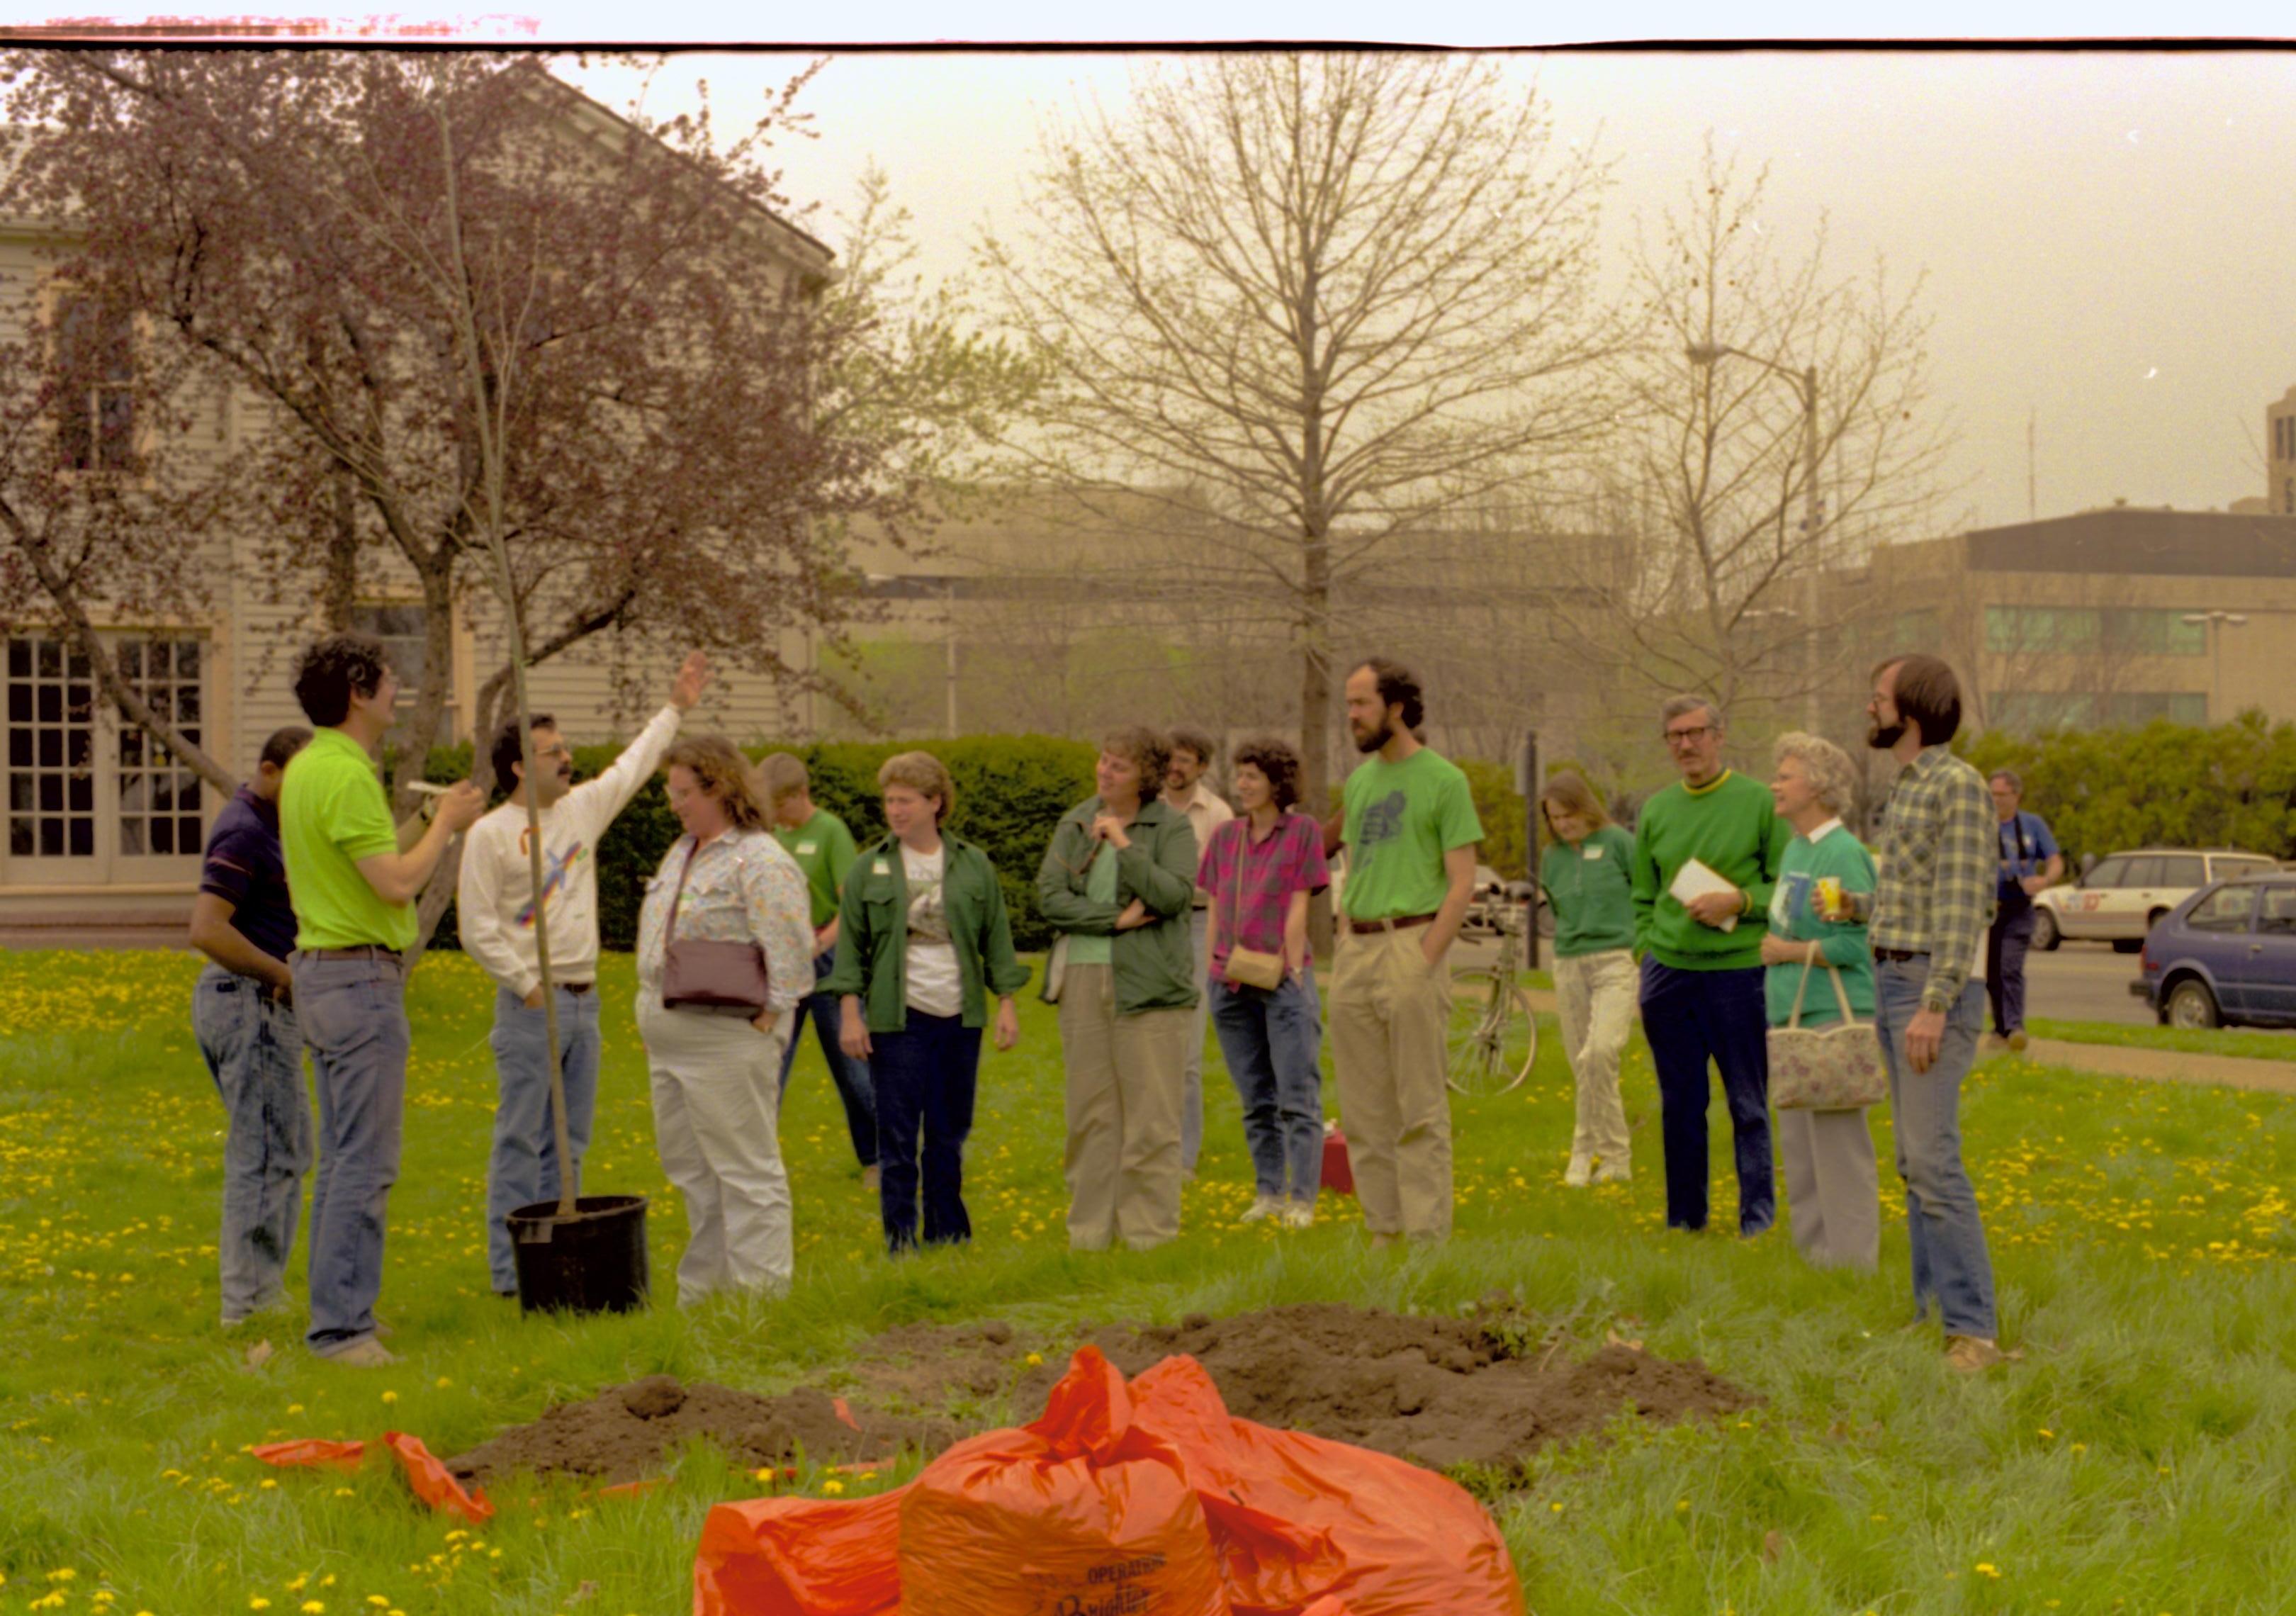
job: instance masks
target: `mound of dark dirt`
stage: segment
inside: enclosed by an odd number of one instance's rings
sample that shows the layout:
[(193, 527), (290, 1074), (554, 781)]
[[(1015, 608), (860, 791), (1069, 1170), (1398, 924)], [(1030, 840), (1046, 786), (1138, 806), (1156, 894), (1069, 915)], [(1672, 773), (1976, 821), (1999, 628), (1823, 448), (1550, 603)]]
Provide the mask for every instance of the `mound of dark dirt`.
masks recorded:
[[(1565, 1346), (1516, 1356), (1508, 1343), (1523, 1338), (1488, 1316), (1458, 1318), (1400, 1316), (1332, 1304), (1299, 1304), (1219, 1319), (1196, 1314), (1168, 1326), (1101, 1325), (1084, 1335), (1129, 1376), (1177, 1353), (1201, 1362), (1235, 1417), (1331, 1438), (1441, 1469), (1470, 1464), (1512, 1471), (1539, 1448), (1598, 1432), (1622, 1413), (1658, 1423), (1734, 1414), (1766, 1399), (1709, 1372), (1699, 1360), (1669, 1360), (1614, 1341), (1580, 1360)], [(660, 1472), (666, 1450), (692, 1437), (709, 1436), (746, 1464), (784, 1464), (799, 1451), (820, 1462), (883, 1460), (906, 1446), (931, 1453), (964, 1433), (951, 1419), (888, 1413), (881, 1405), (927, 1410), (1009, 1394), (1020, 1419), (1039, 1410), (1078, 1341), (1029, 1341), (1003, 1322), (983, 1325), (904, 1326), (865, 1341), (838, 1374), (853, 1393), (849, 1424), (828, 1393), (803, 1388), (772, 1399), (660, 1376), (550, 1409), (538, 1420), (447, 1462), (466, 1481), (524, 1467), (620, 1481)]]
[(800, 1455), (820, 1463), (882, 1462), (908, 1447), (935, 1452), (961, 1434), (953, 1424), (849, 1407), (849, 1421), (839, 1413), (840, 1400), (809, 1388), (767, 1398), (706, 1382), (685, 1385), (663, 1374), (611, 1389), (586, 1401), (553, 1406), (540, 1418), (447, 1461), (448, 1469), (467, 1483), (521, 1469), (591, 1477), (607, 1484), (659, 1475), (669, 1451), (688, 1440), (707, 1436), (741, 1462), (756, 1466), (787, 1464)]

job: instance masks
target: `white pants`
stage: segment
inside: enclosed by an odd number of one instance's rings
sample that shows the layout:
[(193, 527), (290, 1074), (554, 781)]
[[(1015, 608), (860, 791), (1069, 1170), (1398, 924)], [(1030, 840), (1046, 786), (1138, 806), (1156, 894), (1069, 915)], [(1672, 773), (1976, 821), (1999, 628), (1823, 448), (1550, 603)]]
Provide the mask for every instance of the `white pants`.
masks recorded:
[(787, 1289), (793, 1273), (791, 1198), (778, 1146), (775, 1100), (781, 1056), (792, 1021), (785, 1012), (765, 1035), (740, 1018), (662, 1009), (658, 993), (640, 989), (636, 1020), (646, 1049), (658, 1150), (664, 1169), (685, 1200), (690, 1236), (677, 1268), (678, 1303), (689, 1307), (717, 1289), (730, 1288), (780, 1292)]
[(1572, 1069), (1576, 1095), (1576, 1115), (1571, 1149), (1574, 1156), (1587, 1156), (1622, 1168), (1629, 1164), (1630, 1139), (1620, 1090), (1620, 1068), (1637, 1013), (1638, 973), (1631, 951), (1620, 949), (1554, 959), (1553, 975), (1565, 1052)]

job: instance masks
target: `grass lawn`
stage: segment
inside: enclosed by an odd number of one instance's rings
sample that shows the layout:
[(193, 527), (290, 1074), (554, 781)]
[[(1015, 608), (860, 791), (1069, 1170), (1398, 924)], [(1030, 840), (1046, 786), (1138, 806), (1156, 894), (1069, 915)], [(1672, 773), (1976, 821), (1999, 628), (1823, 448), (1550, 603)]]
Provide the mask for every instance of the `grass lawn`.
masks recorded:
[[(416, 1047), (383, 1300), (404, 1364), (365, 1373), (317, 1363), (273, 1319), (275, 1358), (247, 1366), (254, 1330), (220, 1333), (213, 1252), (222, 1118), (188, 1032), (188, 956), (0, 955), (0, 1612), (504, 1613), (507, 1616), (667, 1616), (690, 1609), (690, 1558), (706, 1508), (762, 1486), (706, 1448), (685, 1453), (670, 1485), (631, 1499), (589, 1498), (569, 1485), (497, 1487), (498, 1518), (478, 1534), (417, 1506), (392, 1471), (269, 1472), (240, 1451), (266, 1439), (417, 1433), (443, 1456), (605, 1384), (662, 1371), (769, 1391), (832, 1371), (852, 1342), (903, 1321), (1007, 1318), (1025, 1332), (1323, 1298), (1397, 1309), (1452, 1311), (1499, 1287), (1596, 1345), (1611, 1325), (1669, 1356), (1694, 1356), (1772, 1400), (1745, 1421), (1654, 1431), (1622, 1418), (1611, 1440), (1546, 1454), (1515, 1486), (1487, 1488), (1536, 1612), (2265, 1612), (2287, 1609), (2296, 1548), (2286, 1490), (2296, 1466), (2296, 1233), (2286, 1193), (2296, 1161), (2296, 1103), (2271, 1095), (2139, 1084), (2004, 1063), (1971, 1080), (1963, 1126), (1991, 1231), (2007, 1340), (2025, 1360), (1971, 1383), (1943, 1370), (1935, 1328), (1906, 1333), (1906, 1241), (1891, 1185), (1880, 1278), (1811, 1272), (1781, 1228), (1755, 1242), (1665, 1233), (1653, 1079), (1639, 1047), (1627, 1074), (1638, 1175), (1629, 1186), (1560, 1188), (1571, 1113), (1568, 1073), (1551, 1036), (1525, 1091), (1456, 1107), (1458, 1235), (1437, 1251), (1372, 1255), (1343, 1201), (1309, 1234), (1286, 1237), (1234, 1221), (1250, 1199), (1234, 1096), (1209, 1061), (1207, 1151), (1177, 1243), (1154, 1253), (1071, 1257), (1062, 1238), (1060, 1070), (1051, 1013), (1029, 1002), (1021, 1051), (988, 1060), (967, 1185), (978, 1235), (972, 1249), (893, 1262), (883, 1257), (817, 1054), (801, 1058), (784, 1128), (800, 1224), (793, 1296), (579, 1323), (528, 1322), (488, 1293), (479, 1227), (492, 1094), (487, 982), (459, 956), (426, 963), (411, 992)], [(656, 1295), (667, 1296), (684, 1220), (654, 1159), (626, 958), (606, 966), (607, 1057), (590, 1188), (651, 1193)], [(1716, 1186), (1730, 1205), (1727, 1126), (1716, 1108)], [(853, 1494), (905, 1476), (799, 1481)]]
[(2034, 1020), (2029, 1022), (2029, 1030), (2035, 1038), (2281, 1062), (2296, 1062), (2296, 1038), (2285, 1033), (2243, 1028), (2181, 1029), (2153, 1025), (2127, 1025), (2098, 1021)]

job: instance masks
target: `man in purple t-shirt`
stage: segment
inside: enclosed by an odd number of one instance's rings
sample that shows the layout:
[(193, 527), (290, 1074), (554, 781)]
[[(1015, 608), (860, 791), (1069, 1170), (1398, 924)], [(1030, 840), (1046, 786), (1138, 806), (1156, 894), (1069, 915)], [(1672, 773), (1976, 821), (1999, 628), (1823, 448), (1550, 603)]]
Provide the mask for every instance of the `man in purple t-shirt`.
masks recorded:
[(278, 820), (278, 796), (287, 762), (312, 738), (309, 729), (289, 726), (275, 733), (263, 744), (255, 781), (242, 785), (218, 814), (208, 837), (189, 939), (210, 962), (193, 989), (193, 1030), (228, 1116), (219, 1256), (222, 1325), (231, 1329), (254, 1314), (285, 1308), (284, 1272), (299, 1212), (303, 1178), (312, 1157), (311, 1127), (303, 1077), (303, 1045), (291, 1005), (291, 977), (285, 958), (294, 947), (296, 923), (289, 900)]

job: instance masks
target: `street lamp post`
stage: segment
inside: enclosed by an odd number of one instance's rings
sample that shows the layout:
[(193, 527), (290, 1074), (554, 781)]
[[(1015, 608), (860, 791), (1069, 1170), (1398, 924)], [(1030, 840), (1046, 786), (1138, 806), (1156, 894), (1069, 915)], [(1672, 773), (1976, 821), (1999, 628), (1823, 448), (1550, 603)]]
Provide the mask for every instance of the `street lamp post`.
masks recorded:
[(2211, 609), (2205, 611), (2182, 614), (2181, 621), (2187, 626), (2203, 626), (2209, 640), (2211, 658), (2211, 683), (2208, 721), (2211, 724), (2222, 721), (2220, 710), (2223, 703), (2221, 678), (2221, 657), (2223, 629), (2245, 625), (2248, 619), (2245, 614), (2218, 609)]
[[(1805, 514), (1801, 529), (1806, 542), (1814, 543), (1824, 520), (1820, 480), (1817, 370), (1814, 364), (1800, 370), (1726, 344), (1696, 343), (1686, 346), (1684, 353), (1694, 366), (1711, 368), (1726, 357), (1740, 357), (1790, 381), (1795, 388), (1802, 403), (1805, 472)], [(1803, 626), (1806, 728), (1812, 733), (1819, 731), (1815, 636), (1818, 630), (1816, 589), (1814, 570), (1806, 580), (1808, 597)], [(1808, 558), (1814, 568), (1815, 557)]]

